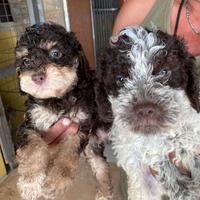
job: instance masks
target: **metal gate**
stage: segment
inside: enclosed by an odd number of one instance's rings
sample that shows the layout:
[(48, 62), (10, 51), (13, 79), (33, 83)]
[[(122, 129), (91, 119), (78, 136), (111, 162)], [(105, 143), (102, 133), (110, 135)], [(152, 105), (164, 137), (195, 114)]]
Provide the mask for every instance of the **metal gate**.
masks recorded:
[(114, 22), (116, 16), (119, 8), (119, 1), (113, 0), (93, 0), (91, 1), (92, 9), (93, 21), (94, 35), (95, 49), (95, 53), (96, 59), (97, 59), (102, 50), (108, 42), (109, 38), (111, 35)]

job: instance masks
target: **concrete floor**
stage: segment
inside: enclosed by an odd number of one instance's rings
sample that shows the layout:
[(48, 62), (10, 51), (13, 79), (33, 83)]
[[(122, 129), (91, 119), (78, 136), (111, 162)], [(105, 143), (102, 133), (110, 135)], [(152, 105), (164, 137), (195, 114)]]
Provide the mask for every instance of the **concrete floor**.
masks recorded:
[[(94, 200), (96, 188), (97, 186), (96, 182), (93, 176), (92, 175), (90, 168), (86, 163), (84, 158), (81, 158), (80, 167), (77, 177), (75, 180), (74, 184), (68, 192), (61, 198), (57, 199), (58, 200)], [(0, 184), (0, 200), (21, 200), (16, 188), (17, 174), (16, 170), (14, 170), (14, 171), (10, 173), (8, 177)], [(119, 170), (116, 166), (112, 165), (111, 164), (110, 169), (112, 181), (114, 188), (114, 200), (120, 200), (119, 193), (119, 184), (118, 186), (119, 180)]]

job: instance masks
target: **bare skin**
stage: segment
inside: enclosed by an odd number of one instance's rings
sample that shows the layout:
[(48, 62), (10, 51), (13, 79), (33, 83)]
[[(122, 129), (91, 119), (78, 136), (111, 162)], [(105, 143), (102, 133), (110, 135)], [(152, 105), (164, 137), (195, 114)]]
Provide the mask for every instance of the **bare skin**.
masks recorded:
[(67, 118), (62, 118), (58, 120), (58, 122), (53, 125), (43, 137), (44, 141), (48, 144), (54, 144), (59, 141), (68, 134), (73, 135), (74, 135), (78, 132), (79, 126), (79, 124), (75, 123), (74, 123)]
[(113, 29), (113, 35), (115, 35), (123, 28), (127, 26), (130, 26), (137, 25), (141, 24), (145, 17), (151, 9), (156, 1), (157, 0), (147, 0), (149, 1), (143, 0), (127, 0), (122, 6), (117, 16)]

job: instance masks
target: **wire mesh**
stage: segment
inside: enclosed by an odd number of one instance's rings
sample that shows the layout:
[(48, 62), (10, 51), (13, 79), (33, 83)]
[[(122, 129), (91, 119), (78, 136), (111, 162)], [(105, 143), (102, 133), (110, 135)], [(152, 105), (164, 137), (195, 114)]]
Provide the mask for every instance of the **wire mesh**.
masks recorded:
[(9, 0), (0, 0), (0, 21), (1, 23), (5, 22), (9, 22), (14, 20), (13, 19), (10, 8), (8, 1)]
[(95, 37), (96, 57), (97, 59), (102, 50), (108, 42), (109, 38), (111, 35), (114, 22), (116, 16), (119, 8), (119, 1), (113, 0), (92, 0), (92, 4), (93, 22), (94, 31)]
[[(14, 60), (14, 49), (16, 44), (16, 40), (18, 39), (24, 30), (27, 25), (29, 25), (29, 19), (26, 1), (24, 0), (0, 0), (0, 69), (13, 66)], [(0, 72), (3, 73), (2, 69)]]

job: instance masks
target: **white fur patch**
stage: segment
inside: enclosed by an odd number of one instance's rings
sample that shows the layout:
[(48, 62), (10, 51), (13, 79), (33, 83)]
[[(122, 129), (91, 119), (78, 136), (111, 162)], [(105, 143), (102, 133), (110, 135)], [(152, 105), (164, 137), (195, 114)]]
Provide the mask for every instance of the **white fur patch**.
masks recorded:
[(69, 118), (74, 122), (78, 123), (83, 122), (89, 118), (87, 117), (89, 117), (87, 113), (83, 112), (81, 108), (79, 108), (77, 112), (73, 110), (69, 113)]
[(33, 109), (29, 111), (30, 116), (33, 124), (34, 124), (34, 128), (35, 127), (41, 131), (47, 131), (47, 129), (59, 119), (64, 112), (65, 111), (61, 111), (58, 115), (54, 113), (49, 109), (43, 106), (42, 106), (35, 104)]
[(36, 200), (41, 196), (42, 188), (44, 181), (46, 177), (46, 175), (42, 173), (41, 174), (34, 178), (30, 179), (30, 182), (27, 181), (27, 178), (22, 177), (24, 176), (19, 176), (19, 178), (17, 184), (18, 189), (22, 198), (26, 200)]
[(67, 117), (74, 122), (78, 123), (83, 122), (88, 119), (89, 115), (81, 110), (83, 109), (80, 108), (75, 112), (74, 108), (69, 114), (64, 113), (64, 110), (57, 114), (53, 112), (49, 109), (43, 106), (35, 104), (33, 109), (29, 110), (29, 112), (32, 122), (37, 129), (41, 131), (47, 131), (52, 125), (53, 124), (59, 120), (62, 115)]
[(161, 50), (165, 47), (165, 44), (158, 44), (158, 39), (155, 33), (149, 33), (144, 29), (140, 26), (136, 27), (128, 27), (122, 30), (117, 36), (111, 37), (111, 43), (115, 43), (115, 41), (117, 41), (119, 37), (123, 35), (127, 35), (132, 42), (129, 42), (133, 45), (132, 46), (131, 50), (127, 52), (128, 56), (134, 64), (134, 68), (131, 72), (131, 78), (132, 80), (136, 79), (135, 82), (141, 81), (145, 81), (145, 79), (149, 80), (150, 81), (153, 68), (151, 62), (153, 57)]

